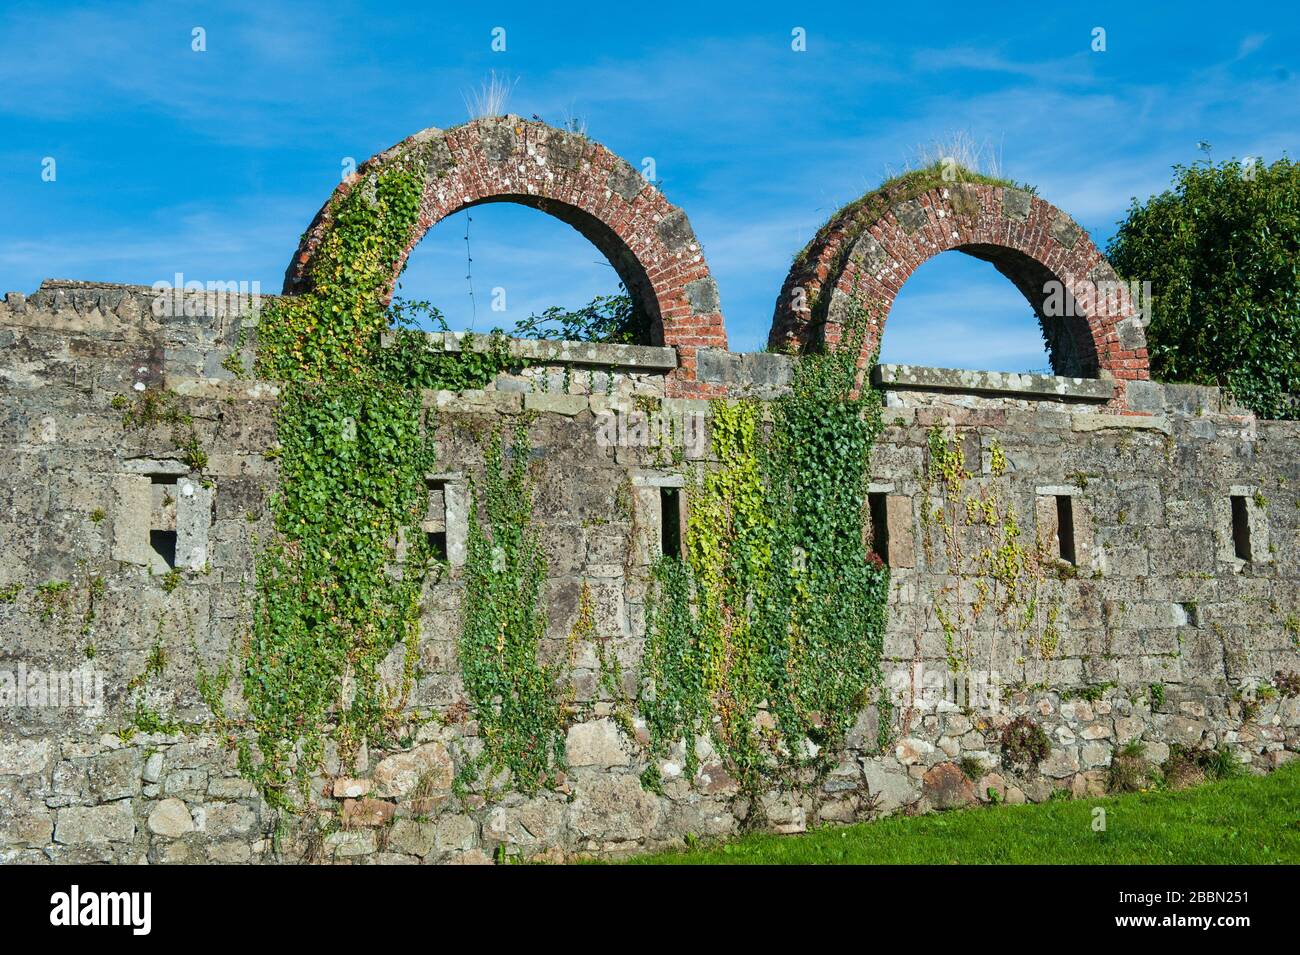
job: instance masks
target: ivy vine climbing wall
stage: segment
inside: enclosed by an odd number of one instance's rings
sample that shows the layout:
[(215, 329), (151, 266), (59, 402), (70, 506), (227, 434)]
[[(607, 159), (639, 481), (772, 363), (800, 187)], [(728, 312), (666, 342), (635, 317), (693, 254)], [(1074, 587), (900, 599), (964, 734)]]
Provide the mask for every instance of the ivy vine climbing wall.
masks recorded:
[(949, 671), (956, 674), (980, 666), (996, 672), (1007, 655), (1023, 669), (1027, 655), (1048, 662), (1056, 655), (1061, 637), (1057, 624), (1061, 608), (1060, 590), (1052, 586), (1053, 579), (1076, 569), (1052, 558), (1046, 539), (1026, 538), (1021, 517), (1008, 497), (1005, 477), (1008, 465), (1005, 453), (995, 441), (990, 448), (987, 481), (977, 482), (967, 468), (961, 445), (936, 425), (927, 435), (927, 462), (921, 473), (923, 545), (929, 566), (940, 568), (954, 582), (935, 588), (928, 608), (942, 628)]
[[(440, 568), (421, 529), (435, 452), (419, 389), (481, 387), (507, 364), (504, 347), (437, 352), (418, 334), (394, 325), (407, 311), (386, 302), (386, 291), (417, 224), (422, 176), (417, 152), (408, 167), (395, 162), (339, 197), (315, 259), (310, 291), (270, 303), (259, 325), (257, 374), (283, 383), (276, 424), (282, 484), (272, 503), (276, 532), (258, 557), (255, 622), (239, 657), (248, 724), (239, 744), (240, 766), (272, 806), (293, 811), (311, 804), (309, 780), (336, 754), (338, 769), (349, 767), (363, 746), (393, 744), (415, 679), (423, 585)], [(715, 401), (711, 412), (715, 463), (692, 476), (685, 559), (665, 558), (654, 569), (638, 700), (619, 701), (620, 722), (628, 729), (635, 711), (648, 726), (646, 787), (658, 789), (657, 760), (680, 740), (694, 769), (696, 740), (707, 735), (744, 792), (755, 795), (769, 785), (812, 786), (834, 767), (858, 712), (877, 699), (889, 572), (865, 544), (864, 508), (871, 449), (881, 426), (878, 394), (859, 388), (858, 349), (868, 324), (864, 311), (836, 352), (800, 358), (790, 393), (773, 404)], [(473, 757), (463, 753), (458, 786), (482, 779), (529, 793), (552, 785), (565, 768), (565, 730), (574, 710), (561, 665), (540, 661), (547, 623), (543, 595), (547, 571), (533, 510), (527, 417), (506, 442), (498, 430), (486, 444), (484, 478), (474, 484), (468, 534), (459, 658), (466, 696), (482, 744)], [(400, 679), (380, 679), (381, 664), (400, 658)]]
[(552, 781), (564, 759), (563, 702), (559, 691), (565, 675), (539, 661), (539, 648), (546, 634), (546, 619), (542, 596), (548, 570), (533, 515), (533, 494), (527, 471), (530, 455), (526, 419), (516, 426), (507, 463), (500, 432), (493, 434), (486, 450), (485, 473), (481, 487), (476, 487), (469, 520), (462, 634), (458, 648), (466, 690), (484, 745), (481, 757), (468, 763), (461, 774), (464, 783), (484, 769), (489, 778), (506, 769), (512, 786), (530, 793)]
[[(879, 394), (859, 389), (858, 350), (867, 322), (860, 310), (839, 350), (800, 358), (790, 393), (775, 402), (768, 422), (758, 402), (713, 403), (712, 440), (718, 466), (698, 475), (692, 487), (685, 559), (665, 557), (656, 566), (648, 616), (641, 709), (649, 730), (651, 755), (663, 758), (676, 741), (685, 740), (687, 772), (697, 767), (696, 738), (707, 734), (746, 794), (755, 795), (772, 782), (798, 787), (812, 786), (834, 767), (858, 712), (878, 697), (888, 587), (888, 568), (864, 544), (864, 510), (871, 451), (881, 427)], [(653, 765), (646, 783), (655, 784)]]
[[(331, 227), (315, 260), (310, 292), (272, 301), (263, 310), (258, 331), (257, 374), (283, 383), (276, 421), (281, 482), (272, 504), (276, 533), (258, 556), (255, 621), (240, 654), (240, 675), (250, 731), (240, 741), (239, 765), (273, 807), (294, 810), (307, 805), (310, 775), (321, 770), (332, 742), (341, 765), (349, 766), (363, 743), (382, 743), (390, 734), (412, 686), (418, 641), (421, 591), (435, 563), (419, 526), (428, 504), (426, 478), (436, 459), (418, 389), (481, 387), (505, 365), (502, 347), (448, 354), (431, 348), (421, 334), (394, 325), (385, 294), (417, 222), (423, 175), (415, 152), (405, 167), (400, 161), (360, 181), (336, 203)], [(398, 686), (380, 679), (379, 667), (400, 645), (404, 662)], [(383, 348), (386, 332), (396, 337)]]

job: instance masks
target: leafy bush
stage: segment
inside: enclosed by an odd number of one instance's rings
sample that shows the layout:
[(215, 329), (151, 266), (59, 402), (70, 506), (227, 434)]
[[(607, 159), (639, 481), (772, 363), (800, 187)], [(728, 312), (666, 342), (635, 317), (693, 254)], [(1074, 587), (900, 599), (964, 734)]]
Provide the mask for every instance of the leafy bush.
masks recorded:
[(631, 296), (621, 286), (618, 294), (596, 296), (586, 305), (575, 310), (552, 306), (517, 323), (513, 331), (515, 337), (534, 339), (546, 339), (619, 344), (649, 344), (651, 340), (650, 319), (643, 310), (636, 306)]
[(1114, 266), (1126, 279), (1152, 282), (1152, 313), (1147, 336), (1153, 376), (1161, 380), (1221, 385), (1261, 417), (1300, 419), (1300, 306), (1300, 165), (1284, 158), (1269, 166), (1234, 161), (1176, 166), (1173, 187), (1143, 203), (1134, 200), (1107, 252)]

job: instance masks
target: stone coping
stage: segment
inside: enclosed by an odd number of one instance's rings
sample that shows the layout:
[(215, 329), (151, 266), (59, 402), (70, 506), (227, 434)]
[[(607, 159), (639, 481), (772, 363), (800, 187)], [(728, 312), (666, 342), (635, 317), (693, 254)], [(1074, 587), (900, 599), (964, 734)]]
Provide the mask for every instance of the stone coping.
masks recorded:
[(1044, 398), (1071, 401), (1104, 403), (1113, 399), (1115, 386), (1112, 380), (1065, 377), (1024, 373), (962, 370), (895, 364), (879, 364), (872, 369), (871, 380), (876, 387), (894, 390), (936, 391), (999, 395), (1027, 399)]
[[(506, 338), (508, 353), (513, 357), (537, 364), (577, 365), (658, 373), (665, 373), (676, 369), (678, 365), (676, 349), (669, 347), (625, 344), (604, 344), (555, 340)], [(465, 349), (467, 338), (471, 350), (485, 352), (492, 348), (491, 337), (486, 334), (469, 335), (461, 332), (424, 333), (430, 344), (447, 352), (459, 352)], [(385, 334), (383, 344), (387, 345), (391, 338)]]

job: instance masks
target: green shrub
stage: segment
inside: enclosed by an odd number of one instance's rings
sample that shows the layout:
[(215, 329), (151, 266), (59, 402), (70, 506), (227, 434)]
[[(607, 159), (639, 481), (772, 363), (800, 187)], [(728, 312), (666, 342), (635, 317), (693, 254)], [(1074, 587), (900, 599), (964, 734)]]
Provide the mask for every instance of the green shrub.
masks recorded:
[(1221, 385), (1260, 417), (1300, 419), (1300, 320), (1300, 274), (1295, 265), (1300, 256), (1300, 164), (1283, 158), (1269, 166), (1234, 161), (1176, 166), (1173, 187), (1143, 203), (1134, 200), (1107, 252), (1115, 268), (1125, 279), (1151, 282), (1152, 312), (1147, 337), (1153, 376), (1161, 380)]

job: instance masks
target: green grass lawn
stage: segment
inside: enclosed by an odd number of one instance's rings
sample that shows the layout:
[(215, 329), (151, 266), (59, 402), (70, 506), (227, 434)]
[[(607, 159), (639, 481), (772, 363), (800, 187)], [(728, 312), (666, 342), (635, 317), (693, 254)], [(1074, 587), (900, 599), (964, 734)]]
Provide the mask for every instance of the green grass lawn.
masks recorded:
[[(1159, 792), (1028, 805), (990, 807), (911, 817), (898, 816), (847, 827), (826, 828), (796, 836), (751, 835), (723, 845), (633, 858), (633, 864), (977, 864), (981, 863), (1158, 864), (1300, 863), (1300, 764), (1299, 760), (1266, 777), (1242, 777), (1208, 784), (1181, 792)], [(1094, 807), (1105, 807), (1105, 832), (1093, 831)]]

